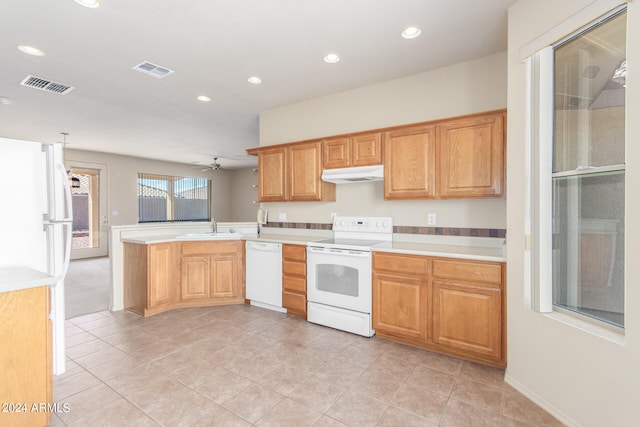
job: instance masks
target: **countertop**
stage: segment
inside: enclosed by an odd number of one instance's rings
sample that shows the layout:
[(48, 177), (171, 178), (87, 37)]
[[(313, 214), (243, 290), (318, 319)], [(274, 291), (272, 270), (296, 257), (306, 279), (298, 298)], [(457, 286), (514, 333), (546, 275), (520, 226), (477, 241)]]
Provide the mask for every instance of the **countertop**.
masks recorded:
[(438, 257), (447, 257), (473, 260), (499, 262), (506, 262), (506, 258), (503, 247), (485, 246), (476, 246), (445, 244), (440, 244), (421, 242), (403, 242), (394, 241), (373, 247), (371, 251), (378, 252), (385, 252)]
[(43, 286), (54, 286), (57, 282), (56, 278), (45, 273), (28, 267), (0, 267), (0, 292), (7, 292)]
[[(503, 239), (476, 239), (454, 238), (425, 240), (421, 241), (408, 241), (407, 235), (403, 235), (401, 240), (397, 240), (394, 234), (394, 241), (386, 243), (373, 247), (373, 251), (429, 256), (444, 257), (484, 261), (501, 262), (507, 262), (504, 254)], [(323, 239), (327, 237), (319, 234), (295, 234), (291, 233), (281, 234), (263, 233), (259, 234), (249, 233), (229, 239), (210, 239), (198, 237), (192, 238), (178, 238), (176, 234), (127, 237), (122, 238), (122, 242), (141, 244), (149, 244), (184, 241), (205, 241), (245, 240), (291, 244), (300, 244), (305, 245), (309, 242)]]
[(124, 237), (120, 240), (125, 243), (148, 244), (153, 244), (170, 242), (193, 241), (219, 241), (240, 240), (244, 238), (243, 236), (232, 237), (228, 238), (217, 238), (195, 237), (178, 237), (182, 234), (169, 234), (165, 235), (143, 235), (131, 237)]
[(265, 234), (263, 233), (259, 235), (247, 235), (243, 236), (244, 241), (245, 240), (281, 243), (286, 244), (298, 244), (305, 245), (309, 242), (314, 241), (325, 239), (326, 237), (316, 235), (280, 234)]

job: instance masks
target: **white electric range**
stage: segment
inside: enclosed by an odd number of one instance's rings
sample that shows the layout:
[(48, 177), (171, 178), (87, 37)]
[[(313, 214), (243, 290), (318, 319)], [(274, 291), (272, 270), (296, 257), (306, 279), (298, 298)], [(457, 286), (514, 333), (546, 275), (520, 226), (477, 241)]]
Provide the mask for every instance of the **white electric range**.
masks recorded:
[(333, 223), (334, 238), (310, 242), (307, 246), (307, 319), (311, 322), (369, 337), (375, 334), (371, 322), (372, 292), (372, 263), (371, 248), (392, 241), (393, 231), (393, 222), (391, 217), (367, 217), (335, 216)]

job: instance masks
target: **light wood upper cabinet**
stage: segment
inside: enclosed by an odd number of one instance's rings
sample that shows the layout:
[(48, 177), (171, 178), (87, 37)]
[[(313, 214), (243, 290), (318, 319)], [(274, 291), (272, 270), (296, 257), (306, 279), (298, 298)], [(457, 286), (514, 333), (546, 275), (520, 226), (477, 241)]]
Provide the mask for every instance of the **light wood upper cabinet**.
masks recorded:
[(503, 190), (504, 166), (504, 112), (495, 113), (454, 120), (445, 121), (438, 126), (437, 156), (439, 160), (438, 167), (438, 197), (443, 198), (484, 197), (502, 196)]
[(385, 132), (384, 138), (385, 156), (385, 199), (410, 199), (499, 197), (503, 195), (504, 179), (504, 137), (506, 113), (502, 111), (494, 112), (438, 121), (425, 126), (408, 126)]
[(473, 198), (502, 197), (504, 193), (505, 171), (505, 145), (506, 111), (502, 110), (371, 131), (366, 133), (337, 136), (321, 141), (310, 141), (246, 150), (251, 154), (259, 154), (259, 201), (318, 200), (335, 202), (335, 185), (321, 181), (322, 168), (326, 169), (384, 164), (384, 200)]
[(258, 156), (259, 201), (263, 202), (276, 201), (284, 201), (288, 198), (286, 169), (287, 165), (287, 149), (283, 146), (278, 146), (280, 147), (260, 149)]
[(295, 144), (288, 147), (289, 155), (288, 165), (289, 175), (289, 200), (296, 201), (309, 201), (322, 200), (323, 194), (326, 188), (325, 182), (321, 181), (322, 167), (322, 154), (321, 141), (299, 144)]
[(327, 169), (357, 166), (364, 166), (382, 164), (382, 139), (380, 131), (375, 133), (371, 133), (328, 139), (323, 142), (324, 158), (323, 168)]
[(426, 126), (408, 127), (386, 132), (384, 136), (384, 146), (385, 150), (384, 163), (385, 172), (384, 183), (384, 198), (389, 200), (394, 199), (415, 199), (434, 198), (436, 193), (435, 180), (436, 126), (430, 125)]
[(258, 174), (259, 202), (290, 201), (335, 201), (335, 184), (327, 183), (321, 180), (322, 168), (322, 145), (320, 141), (311, 141), (311, 142), (291, 144), (248, 150), (251, 154), (258, 154)]
[(365, 166), (378, 164), (382, 164), (382, 134), (378, 132), (375, 133), (363, 134), (352, 137), (351, 143), (352, 161), (351, 166)]
[(351, 164), (351, 139), (348, 137), (342, 137), (326, 140), (323, 143), (324, 159), (323, 167), (327, 169), (349, 167)]

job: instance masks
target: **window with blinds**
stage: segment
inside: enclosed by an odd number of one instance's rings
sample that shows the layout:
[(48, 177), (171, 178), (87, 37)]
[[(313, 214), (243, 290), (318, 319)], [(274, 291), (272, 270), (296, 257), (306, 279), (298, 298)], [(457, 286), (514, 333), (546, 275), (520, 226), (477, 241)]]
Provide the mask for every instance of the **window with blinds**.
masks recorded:
[(144, 173), (138, 173), (138, 182), (139, 223), (158, 222), (203, 221), (210, 221), (211, 180), (202, 178), (174, 176)]

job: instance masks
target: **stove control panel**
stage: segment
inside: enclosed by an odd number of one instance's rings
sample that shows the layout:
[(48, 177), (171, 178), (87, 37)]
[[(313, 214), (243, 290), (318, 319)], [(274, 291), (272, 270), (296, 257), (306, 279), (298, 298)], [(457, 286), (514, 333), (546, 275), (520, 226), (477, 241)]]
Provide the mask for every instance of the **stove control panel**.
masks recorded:
[(352, 232), (375, 233), (393, 233), (393, 221), (392, 217), (365, 217), (343, 216), (335, 216), (333, 223), (333, 232)]

